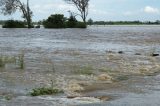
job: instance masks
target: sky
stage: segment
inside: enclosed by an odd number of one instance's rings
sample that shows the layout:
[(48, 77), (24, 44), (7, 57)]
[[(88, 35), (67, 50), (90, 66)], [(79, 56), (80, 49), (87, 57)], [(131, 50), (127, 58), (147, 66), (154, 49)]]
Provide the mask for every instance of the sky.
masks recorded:
[[(160, 20), (160, 0), (90, 0), (89, 5), (89, 14), (87, 18), (91, 18), (95, 21), (103, 21), (101, 20), (108, 21), (132, 21), (136, 20), (145, 21), (151, 21)], [(58, 14), (64, 14), (67, 18), (69, 15), (68, 11), (70, 10), (76, 12), (78, 12), (74, 5), (70, 5), (66, 3), (62, 0), (30, 0), (30, 7), (33, 12), (33, 21), (37, 21), (41, 20), (46, 19), (49, 15), (57, 13)], [(0, 14), (0, 20), (13, 19), (22, 19), (21, 17), (22, 15), (20, 11), (17, 11), (16, 13), (10, 16), (5, 16), (2, 14)], [(26, 0), (20, 0), (25, 3), (26, 3)], [(78, 17), (76, 17), (80, 20), (82, 18)]]

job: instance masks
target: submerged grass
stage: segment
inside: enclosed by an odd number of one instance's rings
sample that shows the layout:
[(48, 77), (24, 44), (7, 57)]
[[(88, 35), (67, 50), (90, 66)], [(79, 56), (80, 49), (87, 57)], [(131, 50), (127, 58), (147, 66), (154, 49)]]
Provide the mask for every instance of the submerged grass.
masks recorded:
[(3, 98), (6, 98), (4, 99), (8, 101), (11, 100), (13, 97), (11, 95), (7, 95)]
[(55, 88), (49, 87), (47, 88), (43, 87), (41, 88), (37, 88), (33, 89), (31, 93), (30, 94), (31, 96), (35, 96), (46, 95), (52, 95), (60, 93), (63, 93), (63, 91)]
[(103, 67), (99, 69), (97, 69), (101, 72), (106, 72), (107, 73), (112, 72), (112, 69), (110, 68)]
[(5, 56), (1, 55), (0, 58), (0, 66), (1, 68), (5, 67), (6, 64), (11, 63), (15, 63), (16, 60), (14, 56)]
[(0, 57), (0, 67), (5, 67), (5, 63), (2, 57)]
[(73, 68), (75, 68), (73, 72), (75, 74), (87, 75), (91, 75), (94, 74), (93, 71), (94, 70), (92, 66), (86, 66), (80, 67), (76, 66)]
[(19, 54), (18, 59), (17, 58), (18, 65), (20, 69), (24, 69), (25, 65), (24, 64), (24, 53), (20, 53), (22, 54)]
[(17, 56), (11, 56), (1, 55), (0, 58), (0, 68), (5, 68), (6, 64), (16, 63), (15, 64), (16, 66), (17, 64), (20, 69), (24, 69), (24, 54), (22, 54), (24, 53), (20, 54)]

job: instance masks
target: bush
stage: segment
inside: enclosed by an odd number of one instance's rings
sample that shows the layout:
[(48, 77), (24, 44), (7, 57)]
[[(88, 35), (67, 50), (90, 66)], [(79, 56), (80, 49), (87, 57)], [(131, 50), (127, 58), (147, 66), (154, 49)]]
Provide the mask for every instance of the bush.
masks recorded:
[(67, 22), (67, 28), (75, 28), (77, 24), (77, 22), (76, 18), (72, 15), (71, 15)]
[(76, 28), (87, 28), (87, 25), (83, 22), (77, 22)]
[(5, 28), (26, 28), (25, 23), (21, 21), (13, 20), (7, 20), (2, 27)]
[(51, 95), (60, 93), (64, 93), (63, 92), (62, 90), (51, 88), (53, 87), (46, 88), (42, 87), (44, 88), (39, 88), (33, 89), (31, 93), (30, 94), (31, 96), (35, 96), (46, 95)]
[(68, 18), (68, 22), (67, 20), (64, 16), (63, 14), (56, 14), (49, 16), (48, 19), (43, 21), (43, 26), (46, 28), (86, 28), (87, 27), (86, 23), (82, 22), (78, 22), (76, 18), (74, 18), (76, 17), (72, 15)]
[(44, 27), (47, 28), (65, 28), (65, 20), (64, 15), (60, 14), (54, 14), (56, 15), (52, 15), (48, 17), (48, 19), (43, 22)]

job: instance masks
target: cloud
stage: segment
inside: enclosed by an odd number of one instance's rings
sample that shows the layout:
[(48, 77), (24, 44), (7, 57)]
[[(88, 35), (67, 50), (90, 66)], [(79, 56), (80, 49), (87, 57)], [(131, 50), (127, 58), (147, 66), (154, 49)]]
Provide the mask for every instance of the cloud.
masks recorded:
[(38, 13), (45, 14), (51, 12), (63, 12), (61, 13), (66, 12), (69, 10), (70, 10), (74, 11), (75, 9), (75, 7), (74, 6), (63, 3), (47, 3), (45, 4), (36, 4), (31, 6), (32, 10), (37, 12)]
[(147, 13), (154, 14), (158, 14), (160, 12), (159, 9), (149, 6), (147, 6), (144, 8), (144, 12)]

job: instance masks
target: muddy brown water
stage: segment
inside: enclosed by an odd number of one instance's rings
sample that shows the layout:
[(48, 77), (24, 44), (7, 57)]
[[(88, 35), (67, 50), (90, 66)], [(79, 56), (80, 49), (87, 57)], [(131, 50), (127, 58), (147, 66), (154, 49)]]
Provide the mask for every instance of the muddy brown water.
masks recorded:
[[(106, 61), (105, 57), (106, 51), (110, 51), (114, 52), (123, 51), (127, 56), (125, 57), (132, 57), (136, 53), (140, 53), (144, 55), (154, 50), (155, 53), (160, 53), (160, 26), (112, 26), (100, 27), (93, 26), (86, 29), (22, 29), (0, 29), (0, 55), (18, 56), (23, 50), (25, 57), (25, 68), (23, 71), (9, 64), (7, 64), (6, 68), (0, 68), (0, 106), (57, 106), (69, 106), (75, 103), (70, 103), (70, 105), (65, 104), (64, 105), (62, 101), (54, 100), (41, 99), (37, 97), (34, 98), (29, 96), (26, 96), (30, 90), (36, 87), (42, 86), (46, 86), (48, 82), (56, 76), (56, 74), (69, 76), (74, 68), (85, 65), (93, 65), (96, 69), (97, 67), (112, 66), (113, 62), (112, 64)], [(86, 92), (85, 95), (90, 96), (109, 96), (112, 98), (111, 101), (96, 104), (82, 105), (83, 106), (147, 106), (159, 106), (160, 94), (159, 79), (160, 81), (159, 75), (155, 76), (145, 77), (133, 77), (126, 81), (123, 81), (116, 85), (111, 87), (107, 87), (110, 85), (96, 85), (99, 86), (104, 86), (99, 88), (94, 86), (94, 90), (91, 92)], [(13, 99), (9, 101), (4, 100), (6, 95), (13, 96)], [(57, 105), (56, 102), (60, 102)]]

